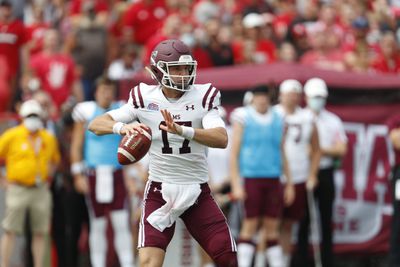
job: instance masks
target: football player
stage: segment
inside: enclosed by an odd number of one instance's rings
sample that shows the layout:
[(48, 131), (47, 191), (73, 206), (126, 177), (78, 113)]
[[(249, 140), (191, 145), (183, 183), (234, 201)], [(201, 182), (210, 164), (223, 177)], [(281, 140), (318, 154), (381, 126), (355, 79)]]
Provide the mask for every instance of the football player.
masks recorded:
[(88, 123), (96, 116), (114, 108), (120, 107), (123, 103), (114, 101), (116, 89), (115, 84), (107, 78), (101, 76), (97, 81), (95, 95), (95, 101), (88, 101), (77, 104), (74, 109), (72, 115), (74, 122), (71, 143), (71, 172), (74, 178), (74, 184), (77, 191), (85, 195), (89, 213), (90, 223), (89, 242), (91, 262), (93, 267), (106, 267), (107, 243), (106, 233), (107, 225), (107, 217), (109, 214), (115, 235), (114, 244), (120, 263), (122, 267), (134, 267), (132, 243), (129, 221), (129, 213), (126, 205), (128, 198), (126, 185), (131, 189), (133, 180), (124, 175), (122, 168), (117, 159), (116, 151), (121, 137), (116, 135), (102, 136), (97, 136), (87, 130)]
[(312, 191), (317, 184), (317, 175), (320, 157), (320, 152), (318, 134), (312, 114), (299, 107), (302, 94), (302, 85), (297, 80), (289, 79), (282, 82), (279, 87), (280, 99), (280, 104), (275, 106), (275, 110), (283, 116), (284, 116), (287, 129), (284, 147), (289, 165), (289, 169), (295, 188), (295, 198), (292, 204), (284, 208), (281, 225), (281, 231), (280, 240), (284, 253), (285, 267), (288, 267), (290, 263), (291, 245), (291, 241), (293, 224), (300, 221), (303, 217), (306, 209), (306, 186)]
[[(279, 223), (284, 203), (289, 204), (293, 201), (294, 188), (291, 180), (283, 147), (285, 131), (283, 117), (272, 108), (270, 102), (270, 94), (267, 86), (262, 85), (254, 88), (251, 105), (236, 109), (231, 117), (233, 128), (230, 167), (231, 165), (231, 184), (233, 197), (238, 200), (244, 200), (245, 216), (239, 236), (238, 253), (239, 267), (250, 267), (255, 253), (254, 239), (260, 223), (262, 226), (261, 233), (265, 233), (265, 238), (258, 241), (265, 241), (267, 249), (265, 253), (269, 267), (283, 267), (283, 256), (282, 249), (279, 243)], [(283, 189), (279, 178), (284, 174), (288, 181)], [(245, 181), (243, 186), (241, 178)]]
[(197, 62), (193, 59), (189, 49), (184, 43), (178, 40), (167, 40), (159, 43), (151, 54), (149, 71), (159, 85), (149, 85), (141, 83), (131, 90), (128, 103), (122, 107), (95, 118), (89, 126), (90, 130), (99, 135), (116, 133), (123, 135), (144, 131), (145, 127), (150, 127), (152, 132), (152, 142), (149, 152), (149, 177), (144, 194), (138, 244), (140, 266), (153, 267), (162, 266), (166, 249), (174, 233), (175, 220), (180, 217), (192, 235), (210, 256), (217, 266), (237, 266), (236, 245), (223, 214), (212, 197), (207, 183), (208, 175), (206, 156), (206, 147), (226, 148), (228, 140), (225, 125), (218, 112), (220, 101), (220, 92), (210, 84), (195, 84)]

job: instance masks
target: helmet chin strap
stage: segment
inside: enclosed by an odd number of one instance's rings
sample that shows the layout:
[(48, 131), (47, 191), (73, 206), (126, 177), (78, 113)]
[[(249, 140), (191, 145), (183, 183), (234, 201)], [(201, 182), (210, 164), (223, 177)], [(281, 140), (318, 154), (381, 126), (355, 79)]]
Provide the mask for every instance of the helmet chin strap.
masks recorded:
[(149, 73), (152, 79), (157, 80), (156, 76), (152, 70), (147, 66), (145, 68)]

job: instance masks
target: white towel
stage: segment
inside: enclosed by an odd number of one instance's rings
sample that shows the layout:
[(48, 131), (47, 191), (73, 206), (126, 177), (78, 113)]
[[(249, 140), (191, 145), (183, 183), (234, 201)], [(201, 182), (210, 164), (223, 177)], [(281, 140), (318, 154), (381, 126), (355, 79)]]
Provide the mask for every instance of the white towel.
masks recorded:
[(154, 211), (147, 217), (147, 221), (155, 228), (161, 232), (166, 228), (172, 226), (176, 219), (190, 207), (195, 203), (201, 192), (200, 186), (199, 184), (187, 185), (170, 184), (166, 183), (162, 183), (162, 187), (161, 191), (163, 199), (167, 202), (163, 206), (158, 209)]
[(98, 203), (109, 203), (112, 201), (113, 197), (114, 188), (113, 187), (113, 166), (108, 166), (104, 165), (106, 166), (100, 166), (96, 167), (96, 176), (95, 193), (96, 199)]

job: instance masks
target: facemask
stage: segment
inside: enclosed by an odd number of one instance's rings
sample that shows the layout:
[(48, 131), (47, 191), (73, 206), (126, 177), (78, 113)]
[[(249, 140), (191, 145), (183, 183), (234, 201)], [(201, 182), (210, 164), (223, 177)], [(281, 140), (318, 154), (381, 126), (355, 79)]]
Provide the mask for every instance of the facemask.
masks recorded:
[(308, 104), (309, 108), (317, 112), (321, 111), (325, 106), (326, 102), (326, 99), (324, 98), (319, 97), (315, 97), (313, 98), (309, 98), (308, 100)]
[(43, 123), (41, 119), (37, 117), (28, 117), (23, 120), (23, 122), (25, 126), (30, 132), (34, 132), (42, 128), (43, 128)]

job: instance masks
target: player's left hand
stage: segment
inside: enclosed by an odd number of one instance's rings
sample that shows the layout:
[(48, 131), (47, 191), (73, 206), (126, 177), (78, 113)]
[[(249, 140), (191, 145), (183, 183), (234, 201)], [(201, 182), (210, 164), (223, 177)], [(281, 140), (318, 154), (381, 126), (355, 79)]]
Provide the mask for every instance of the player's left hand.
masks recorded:
[(284, 202), (286, 206), (290, 206), (293, 202), (295, 198), (295, 188), (293, 183), (287, 183), (284, 187)]
[(166, 131), (170, 133), (181, 135), (182, 133), (182, 127), (176, 123), (175, 123), (171, 114), (168, 110), (164, 109), (165, 110), (161, 110), (161, 114), (163, 115), (165, 123), (165, 125), (161, 124), (160, 127), (160, 129)]

